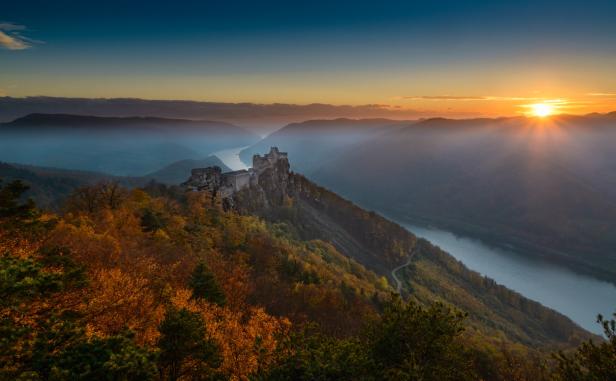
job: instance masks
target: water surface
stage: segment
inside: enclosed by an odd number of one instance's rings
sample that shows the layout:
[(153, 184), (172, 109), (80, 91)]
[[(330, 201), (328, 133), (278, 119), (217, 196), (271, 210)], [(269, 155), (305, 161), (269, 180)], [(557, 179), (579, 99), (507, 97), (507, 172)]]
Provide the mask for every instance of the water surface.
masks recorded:
[(239, 155), (240, 151), (248, 147), (249, 146), (243, 146), (241, 147), (236, 147), (218, 151), (213, 153), (213, 155), (217, 156), (223, 163), (233, 171), (245, 169), (249, 169), (240, 159)]
[(596, 322), (596, 316), (600, 313), (605, 317), (610, 317), (616, 309), (616, 288), (613, 284), (584, 275), (578, 274), (564, 267), (539, 259), (529, 258), (513, 251), (489, 246), (477, 240), (459, 236), (446, 231), (406, 224), (401, 224), (411, 232), (430, 241), (462, 262), (469, 268), (493, 279), (499, 283), (525, 296), (557, 311), (568, 317), (582, 327), (594, 333), (601, 334), (603, 329)]

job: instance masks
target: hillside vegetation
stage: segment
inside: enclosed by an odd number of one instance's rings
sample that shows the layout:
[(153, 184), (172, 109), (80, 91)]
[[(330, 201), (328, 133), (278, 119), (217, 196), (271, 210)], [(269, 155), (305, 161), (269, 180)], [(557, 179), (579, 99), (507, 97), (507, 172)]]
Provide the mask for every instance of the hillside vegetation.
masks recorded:
[[(481, 324), (471, 315), (470, 319), (443, 295), (460, 287), (437, 275), (416, 280), (432, 288), (438, 299), (421, 292), (408, 292), (413, 296), (408, 303), (394, 296), (387, 279), (339, 251), (336, 246), (319, 239), (303, 239), (296, 221), (267, 222), (253, 215), (223, 210), (220, 201), (203, 192), (185, 193), (179, 189), (156, 185), (130, 191), (110, 184), (82, 188), (68, 199), (62, 216), (39, 212), (31, 202), (18, 202), (26, 187), (15, 181), (0, 189), (0, 285), (3, 340), (0, 344), (0, 379), (92, 379), (145, 380), (244, 379), (283, 380), (345, 379), (502, 380), (559, 377), (566, 371), (578, 371), (566, 364), (581, 364), (579, 371), (586, 375), (588, 360), (580, 354), (550, 357), (549, 352), (558, 348), (569, 349), (576, 341), (591, 337), (559, 315), (535, 305), (499, 286), (476, 284), (478, 290), (496, 289), (488, 299), (514, 298), (510, 307), (534, 326), (533, 341), (517, 340), (503, 326), (517, 323), (502, 321), (489, 314)], [(434, 248), (421, 241), (408, 240), (420, 254), (416, 267), (438, 263), (459, 282), (473, 281), (444, 254), (434, 256)], [(327, 201), (331, 207), (342, 199), (304, 182), (305, 195)], [(389, 223), (368, 213), (364, 222), (356, 224), (358, 231), (378, 231), (377, 226)], [(362, 214), (360, 209), (349, 204), (338, 205), (345, 210)], [(609, 355), (596, 366), (603, 370), (612, 359)], [(585, 348), (587, 356), (596, 348), (605, 352), (604, 345)], [(304, 203), (305, 196), (295, 195), (296, 205)], [(333, 220), (342, 221), (345, 217), (328, 213)], [(482, 306), (471, 306), (476, 313), (484, 311)], [(485, 328), (494, 317), (494, 330)], [(564, 336), (561, 326), (575, 337)], [(282, 208), (294, 209), (292, 201)]]

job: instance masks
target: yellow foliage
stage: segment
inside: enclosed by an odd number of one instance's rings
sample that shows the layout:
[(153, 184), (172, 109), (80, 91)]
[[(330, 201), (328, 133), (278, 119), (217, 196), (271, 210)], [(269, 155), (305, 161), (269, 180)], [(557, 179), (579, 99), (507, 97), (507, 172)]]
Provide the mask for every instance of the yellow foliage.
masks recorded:
[(116, 264), (119, 259), (121, 250), (119, 242), (112, 236), (105, 234), (98, 234), (87, 220), (83, 218), (79, 218), (79, 224), (73, 224), (67, 223), (62, 220), (57, 224), (48, 241), (48, 244), (63, 247), (69, 248), (78, 262), (90, 267), (110, 266)]

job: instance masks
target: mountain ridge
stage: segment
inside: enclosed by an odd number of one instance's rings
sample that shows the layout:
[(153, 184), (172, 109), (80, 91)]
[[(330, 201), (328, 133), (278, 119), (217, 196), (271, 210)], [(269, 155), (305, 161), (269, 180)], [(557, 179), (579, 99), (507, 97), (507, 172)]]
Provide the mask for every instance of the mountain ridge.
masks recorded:
[[(256, 215), (273, 224), (285, 224), (295, 239), (306, 240), (321, 240), (331, 243), (338, 251), (380, 275), (390, 278), (392, 284), (397, 281), (390, 272), (404, 263), (409, 268), (404, 270), (405, 283), (401, 287), (403, 294), (426, 303), (432, 300), (442, 300), (469, 313), (474, 327), (485, 335), (505, 334), (510, 340), (528, 345), (562, 345), (590, 336), (567, 317), (502, 286), (492, 280), (466, 268), (463, 264), (425, 240), (416, 237), (401, 226), (374, 212), (365, 210), (340, 196), (314, 183), (298, 173), (289, 171), (289, 163), (286, 154), (271, 161), (267, 168), (260, 167), (257, 176), (230, 195), (226, 194), (221, 197), (231, 197), (234, 201), (222, 203), (243, 215)], [(213, 201), (217, 196), (217, 188), (211, 188), (208, 184), (217, 185), (217, 180), (213, 178), (211, 183), (203, 184), (201, 193), (210, 193)], [(486, 319), (490, 320), (492, 325), (485, 323)]]

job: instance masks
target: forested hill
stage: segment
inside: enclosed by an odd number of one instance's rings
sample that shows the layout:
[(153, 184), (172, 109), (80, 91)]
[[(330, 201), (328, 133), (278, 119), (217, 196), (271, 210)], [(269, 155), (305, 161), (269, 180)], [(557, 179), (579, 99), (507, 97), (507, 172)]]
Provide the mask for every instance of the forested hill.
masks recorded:
[[(5, 182), (0, 188), (0, 304), (2, 341), (0, 345), (0, 379), (65, 379), (184, 380), (196, 379), (267, 380), (384, 380), (396, 375), (404, 379), (441, 380), (542, 380), (552, 376), (565, 381), (575, 361), (590, 361), (602, 370), (612, 361), (595, 353), (611, 353), (605, 342), (556, 359), (550, 356), (557, 349), (572, 351), (577, 344), (593, 337), (564, 317), (466, 269), (452, 257), (382, 217), (362, 209), (297, 174), (288, 172), (288, 163), (263, 172), (256, 186), (237, 193), (231, 210), (216, 195), (150, 183), (145, 188), (129, 190), (113, 182), (83, 186), (69, 196), (60, 214), (42, 213), (31, 203), (18, 201), (26, 189), (20, 182)], [(387, 279), (392, 268), (409, 258), (402, 300)]]
[(240, 192), (236, 197), (236, 209), (243, 213), (256, 214), (273, 223), (284, 223), (295, 237), (302, 240), (317, 239), (330, 242), (342, 253), (392, 281), (391, 270), (410, 259), (410, 264), (403, 273), (408, 281), (403, 282), (403, 293), (426, 304), (439, 299), (468, 313), (471, 322), (481, 335), (501, 338), (531, 346), (558, 346), (571, 344), (590, 335), (566, 317), (494, 282), (467, 268), (451, 256), (424, 240), (419, 240), (411, 233), (397, 224), (373, 212), (366, 211), (332, 192), (315, 184), (300, 174), (287, 173), (285, 166), (278, 166), (259, 177), (259, 186)]
[(67, 198), (79, 188), (107, 182), (115, 182), (127, 188), (131, 188), (143, 186), (152, 181), (167, 184), (178, 184), (188, 177), (192, 168), (217, 165), (224, 170), (230, 170), (215, 156), (209, 156), (203, 159), (192, 160), (188, 159), (174, 162), (158, 170), (140, 177), (114, 176), (106, 173), (55, 168), (0, 162), (0, 180), (7, 182), (14, 180), (20, 180), (30, 187), (24, 196), (31, 198), (41, 207), (48, 210), (60, 210)]

